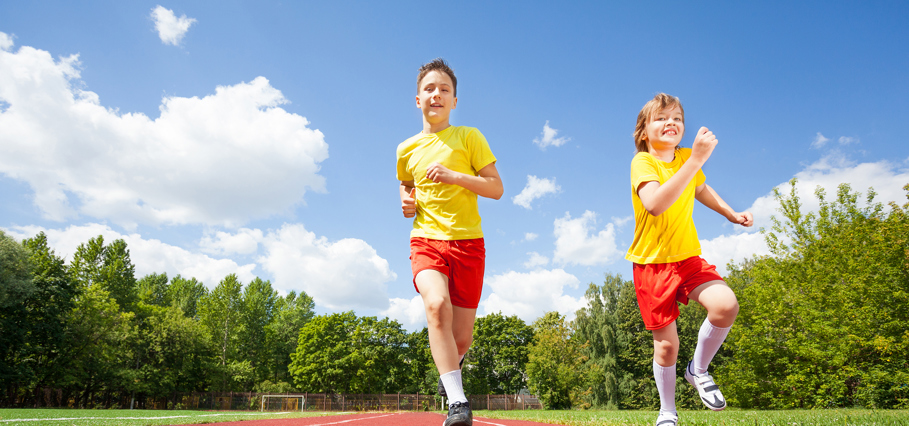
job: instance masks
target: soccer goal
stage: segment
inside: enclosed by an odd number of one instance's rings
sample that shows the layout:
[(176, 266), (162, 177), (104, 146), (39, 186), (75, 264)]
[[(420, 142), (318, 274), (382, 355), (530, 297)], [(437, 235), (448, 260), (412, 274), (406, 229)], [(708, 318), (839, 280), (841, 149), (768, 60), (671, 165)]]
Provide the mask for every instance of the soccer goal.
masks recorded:
[(305, 403), (305, 395), (263, 395), (261, 401), (261, 411), (304, 411)]

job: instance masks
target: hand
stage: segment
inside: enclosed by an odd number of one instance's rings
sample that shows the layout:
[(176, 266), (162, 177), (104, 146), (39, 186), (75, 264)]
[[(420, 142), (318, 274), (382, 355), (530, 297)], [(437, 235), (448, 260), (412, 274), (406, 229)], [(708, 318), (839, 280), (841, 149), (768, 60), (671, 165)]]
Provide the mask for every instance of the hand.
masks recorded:
[(426, 177), (434, 182), (439, 183), (445, 183), (450, 184), (454, 183), (455, 179), (455, 172), (454, 172), (437, 162), (433, 162), (427, 169)]
[(416, 188), (412, 188), (410, 192), (407, 197), (402, 199), (402, 208), (403, 214), (405, 218), (413, 218), (416, 213)]
[(742, 212), (744, 213), (735, 212), (730, 220), (730, 221), (734, 223), (739, 224), (745, 227), (751, 227), (753, 224), (753, 216), (751, 212)]
[(701, 127), (698, 131), (692, 146), (692, 153), (691, 158), (701, 162), (701, 164), (705, 163), (718, 143), (718, 141), (714, 134), (705, 127)]

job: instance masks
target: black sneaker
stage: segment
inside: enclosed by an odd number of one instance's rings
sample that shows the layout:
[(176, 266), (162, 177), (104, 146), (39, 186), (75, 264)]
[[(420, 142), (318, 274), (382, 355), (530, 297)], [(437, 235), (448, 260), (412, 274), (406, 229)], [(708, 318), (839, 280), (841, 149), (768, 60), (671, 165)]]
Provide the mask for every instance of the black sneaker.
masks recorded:
[[(442, 382), (441, 378), (439, 378), (437, 386), (437, 390), (439, 395), (443, 397), (447, 397), (447, 393)], [(459, 364), (459, 368), (463, 367), (464, 359), (466, 359), (466, 354), (465, 357), (460, 360)]]
[(443, 426), (472, 426), (472, 412), (470, 408), (469, 402), (458, 402), (449, 406), (448, 418), (444, 421)]

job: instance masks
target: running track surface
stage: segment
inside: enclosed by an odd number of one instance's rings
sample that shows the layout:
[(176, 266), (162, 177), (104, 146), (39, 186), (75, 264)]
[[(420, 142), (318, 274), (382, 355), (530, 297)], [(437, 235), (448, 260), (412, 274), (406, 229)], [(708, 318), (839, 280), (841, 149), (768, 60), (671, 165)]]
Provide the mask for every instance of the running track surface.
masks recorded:
[[(401, 412), (397, 413), (373, 413), (289, 419), (277, 419), (251, 420), (217, 423), (218, 426), (439, 426), (444, 422), (445, 416), (439, 413), (415, 412)], [(474, 417), (473, 422), (474, 426), (552, 426), (549, 424), (525, 421), (492, 419), (488, 419), (481, 417)]]

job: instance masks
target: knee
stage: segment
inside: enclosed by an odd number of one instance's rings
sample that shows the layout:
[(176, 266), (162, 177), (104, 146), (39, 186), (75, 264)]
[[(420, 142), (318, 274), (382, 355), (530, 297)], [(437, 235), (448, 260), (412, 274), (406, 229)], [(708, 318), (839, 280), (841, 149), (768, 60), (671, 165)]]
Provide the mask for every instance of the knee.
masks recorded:
[(450, 302), (447, 299), (440, 297), (425, 300), (425, 308), (428, 325), (431, 327), (435, 327), (439, 326), (447, 320), (450, 320), (452, 314), (452, 310)]
[(455, 335), (455, 339), (459, 355), (461, 354), (465, 354), (472, 344), (473, 341), (472, 330), (469, 332), (458, 333)]
[(661, 341), (654, 341), (654, 355), (655, 359), (663, 361), (671, 361), (676, 359), (678, 354), (678, 343), (667, 340)]

